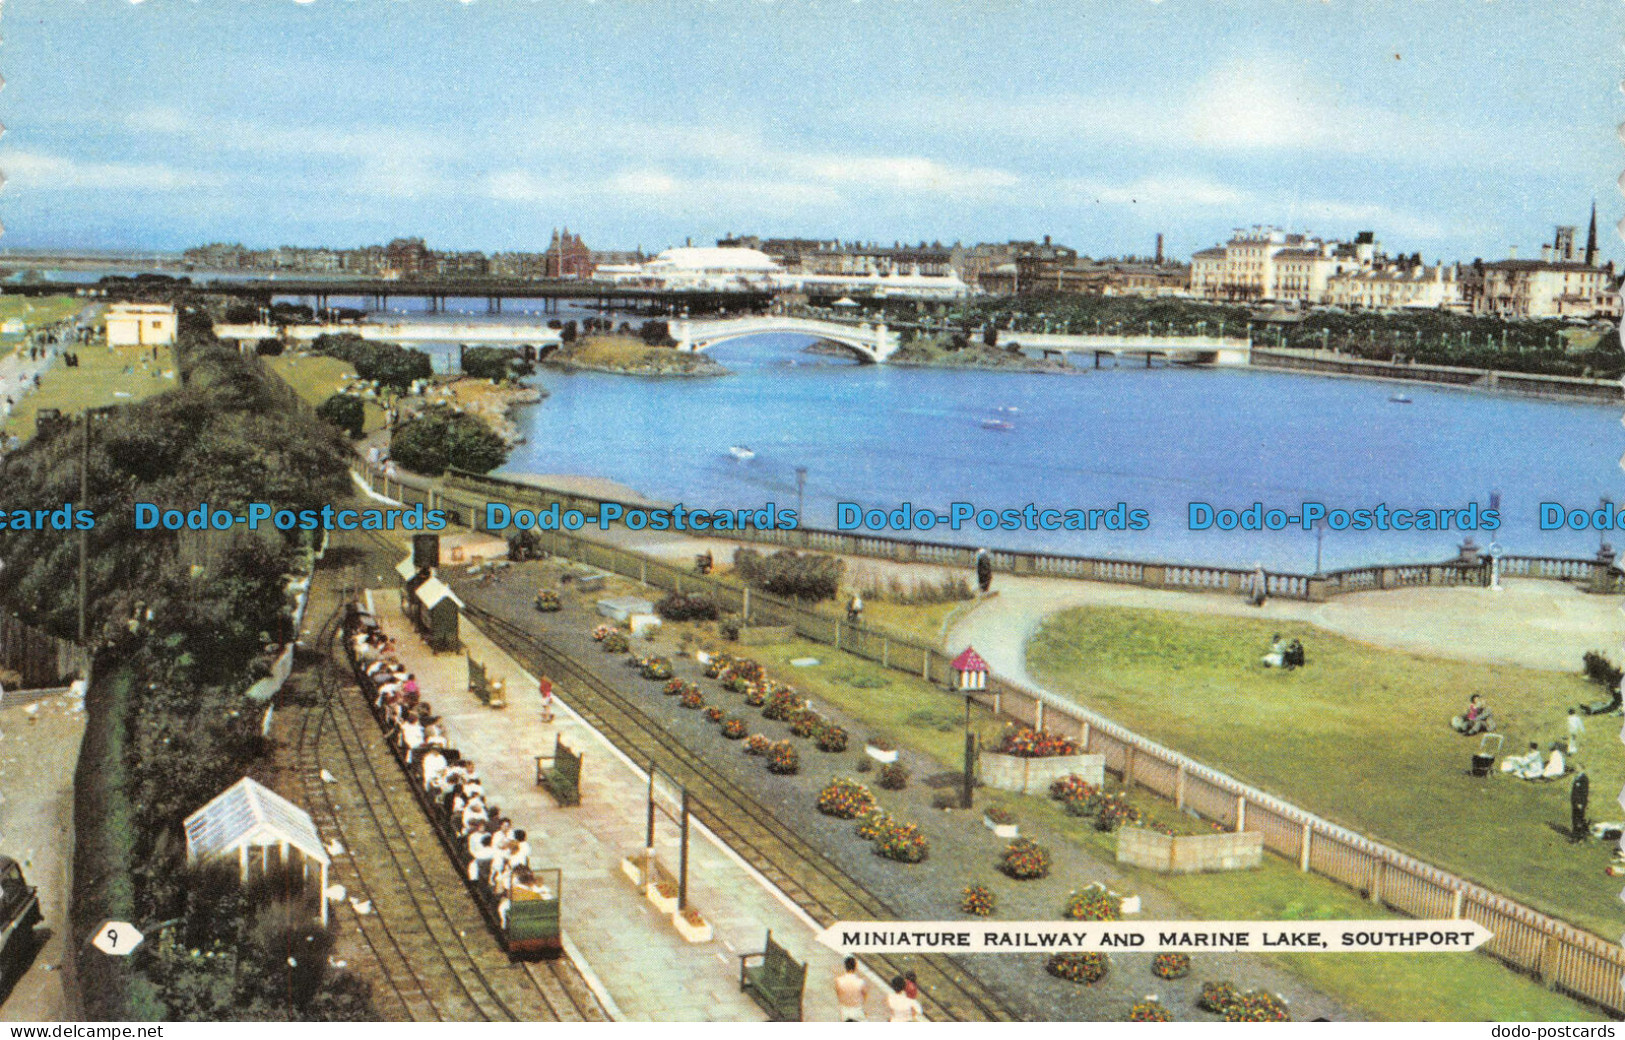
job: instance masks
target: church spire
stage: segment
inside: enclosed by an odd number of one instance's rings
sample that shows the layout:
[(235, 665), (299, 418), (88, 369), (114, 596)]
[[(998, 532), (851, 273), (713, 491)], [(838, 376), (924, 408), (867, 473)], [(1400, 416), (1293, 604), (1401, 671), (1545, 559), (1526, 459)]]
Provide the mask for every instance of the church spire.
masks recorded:
[(1595, 266), (1597, 251), (1597, 221), (1596, 204), (1595, 199), (1592, 204), (1585, 254), (1585, 265), (1590, 266)]

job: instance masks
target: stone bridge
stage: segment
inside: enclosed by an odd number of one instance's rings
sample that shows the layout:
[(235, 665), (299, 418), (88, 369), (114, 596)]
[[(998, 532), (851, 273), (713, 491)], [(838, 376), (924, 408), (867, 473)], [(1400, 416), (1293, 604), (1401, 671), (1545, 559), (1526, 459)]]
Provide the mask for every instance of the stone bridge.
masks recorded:
[(899, 347), (898, 335), (883, 324), (851, 324), (801, 317), (766, 315), (720, 319), (676, 320), (669, 322), (669, 335), (676, 340), (680, 351), (704, 351), (725, 342), (763, 334), (795, 334), (837, 343), (850, 349), (866, 362), (877, 363), (886, 361)]

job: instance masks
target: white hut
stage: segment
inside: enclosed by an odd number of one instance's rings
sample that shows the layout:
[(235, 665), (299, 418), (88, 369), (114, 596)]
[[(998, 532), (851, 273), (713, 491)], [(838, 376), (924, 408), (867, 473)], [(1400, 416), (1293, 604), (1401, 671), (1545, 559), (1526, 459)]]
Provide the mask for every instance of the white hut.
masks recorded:
[(322, 924), (327, 924), (327, 894), (330, 860), (312, 818), (303, 809), (248, 777), (244, 778), (185, 819), (188, 865), (204, 865), (233, 859), (237, 863), (240, 880), (246, 882), (279, 867), (299, 870), (308, 885), (315, 880), (319, 885)]

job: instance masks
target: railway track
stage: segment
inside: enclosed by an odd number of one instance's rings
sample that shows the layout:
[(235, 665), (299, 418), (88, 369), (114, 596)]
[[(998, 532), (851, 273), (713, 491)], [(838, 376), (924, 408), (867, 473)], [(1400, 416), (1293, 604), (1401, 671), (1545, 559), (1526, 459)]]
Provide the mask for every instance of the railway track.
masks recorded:
[[(820, 850), (782, 826), (772, 813), (643, 712), (632, 701), (569, 656), (554, 649), (544, 639), (509, 620), (470, 604), (464, 610), (502, 649), (538, 673), (564, 681), (570, 707), (636, 761), (653, 762), (689, 789), (692, 814), (824, 927), (840, 920), (889, 920), (900, 915), (830, 861)], [(915, 970), (925, 1011), (933, 1020), (1014, 1021), (1019, 1018), (997, 995), (950, 956), (920, 955), (904, 958), (876, 954), (867, 959), (885, 977)]]
[(298, 773), (309, 806), (324, 837), (340, 840), (346, 853), (335, 857), (332, 882), (344, 885), (352, 898), (371, 903), (373, 913), (355, 915), (360, 936), (374, 958), (397, 1016), (410, 1021), (600, 1021), (608, 1017), (567, 958), (538, 964), (508, 961), (464, 888), (464, 881), (423, 811), (356, 686), (349, 682), (347, 664), (337, 646), (340, 611), (325, 620), (318, 637), (317, 704), (302, 712), (296, 740)]

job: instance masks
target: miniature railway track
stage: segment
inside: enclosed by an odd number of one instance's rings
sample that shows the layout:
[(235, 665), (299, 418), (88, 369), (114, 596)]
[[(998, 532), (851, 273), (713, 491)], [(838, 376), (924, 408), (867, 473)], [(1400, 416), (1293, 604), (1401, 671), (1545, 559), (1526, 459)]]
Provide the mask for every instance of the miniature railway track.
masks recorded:
[[(543, 638), (502, 617), (470, 604), (464, 609), (502, 649), (539, 672), (566, 682), (568, 705), (634, 760), (656, 763), (689, 789), (693, 815), (824, 927), (840, 920), (896, 920), (897, 913), (829, 860), (818, 849), (784, 827), (772, 813), (643, 712), (631, 700), (569, 656), (552, 648)], [(934, 1020), (1013, 1021), (1019, 1018), (992, 990), (946, 955), (918, 955), (905, 960), (873, 954), (867, 960), (886, 977), (912, 969), (918, 976), (923, 1007)]]
[[(410, 1021), (592, 1021), (608, 1017), (567, 959), (539, 964), (512, 964), (498, 946), (464, 890), (459, 870), (443, 853), (441, 842), (407, 785), (409, 781), (388, 750), (359, 691), (346, 681), (347, 662), (334, 654), (341, 613), (335, 612), (324, 624), (319, 635), (318, 704), (303, 712), (297, 736), (299, 776), (322, 831), (341, 840), (349, 855), (336, 858), (334, 878), (358, 898), (372, 902), (374, 913), (357, 915), (358, 928), (403, 1016)], [(357, 803), (341, 805), (334, 788), (354, 790)], [(442, 850), (426, 854), (419, 852), (426, 842)], [(337, 780), (332, 785), (321, 779), (324, 769)]]

